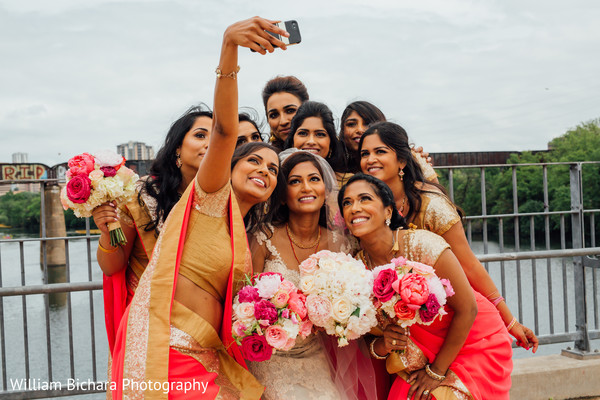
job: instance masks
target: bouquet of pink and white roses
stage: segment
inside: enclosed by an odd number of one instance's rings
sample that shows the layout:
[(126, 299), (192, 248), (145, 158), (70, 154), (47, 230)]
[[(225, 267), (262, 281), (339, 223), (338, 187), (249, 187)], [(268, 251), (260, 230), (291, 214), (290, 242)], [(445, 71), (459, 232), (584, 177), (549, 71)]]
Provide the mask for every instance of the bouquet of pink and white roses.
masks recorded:
[(307, 318), (306, 298), (296, 287), (292, 282), (284, 279), (282, 275), (278, 273), (266, 272), (253, 277), (253, 279), (247, 278), (247, 285), (240, 290), (234, 299), (232, 335), (238, 345), (240, 345), (243, 357), (251, 361), (264, 361), (270, 359), (271, 355), (277, 350), (289, 351), (294, 346), (298, 335), (305, 339), (312, 331), (312, 324)]
[(380, 310), (397, 324), (405, 328), (416, 323), (430, 325), (436, 318), (440, 318), (447, 314), (444, 308), (448, 297), (452, 296), (454, 292), (450, 283), (447, 279), (441, 279), (435, 274), (435, 270), (430, 266), (421, 263), (410, 261), (401, 256), (394, 259), (388, 264), (374, 268), (372, 272), (374, 277), (373, 288), (373, 293), (376, 300), (376, 307)]
[[(86, 153), (75, 156), (68, 161), (69, 169), (66, 174), (67, 183), (61, 192), (61, 201), (64, 209), (72, 209), (77, 217), (90, 217), (94, 208), (106, 202), (113, 201), (120, 203), (126, 202), (135, 192), (135, 184), (139, 178), (132, 170), (124, 166), (125, 160), (122, 156), (109, 150), (97, 151), (94, 155)], [(118, 221), (108, 225), (112, 247), (113, 246), (126, 244), (126, 240), (120, 225)]]
[(337, 336), (339, 347), (347, 345), (349, 340), (356, 339), (367, 333), (377, 324), (376, 313), (372, 298), (373, 277), (361, 261), (354, 259), (350, 255), (323, 250), (312, 255), (299, 265), (301, 276), (301, 290), (307, 295), (306, 304), (309, 318), (315, 326), (323, 327), (328, 334)]

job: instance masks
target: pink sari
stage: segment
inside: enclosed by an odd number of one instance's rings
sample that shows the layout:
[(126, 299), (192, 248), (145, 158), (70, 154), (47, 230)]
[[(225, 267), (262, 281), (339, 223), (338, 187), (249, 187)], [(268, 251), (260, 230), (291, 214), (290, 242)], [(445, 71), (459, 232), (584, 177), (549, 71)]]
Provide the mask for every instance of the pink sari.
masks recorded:
[[(432, 392), (436, 399), (508, 400), (511, 385), (512, 357), (511, 338), (503, 323), (497, 310), (488, 300), (478, 293), (474, 291), (478, 308), (477, 317), (463, 346), (448, 371), (446, 380)], [(408, 376), (407, 371), (413, 371), (423, 367), (423, 362), (432, 362), (441, 348), (446, 336), (453, 312), (447, 308), (449, 314), (440, 321), (436, 320), (431, 326), (415, 325), (410, 328), (411, 336), (407, 354), (388, 359), (388, 371), (402, 368), (391, 389), (389, 399), (406, 399), (410, 386), (405, 380)], [(408, 365), (403, 369), (401, 364)]]

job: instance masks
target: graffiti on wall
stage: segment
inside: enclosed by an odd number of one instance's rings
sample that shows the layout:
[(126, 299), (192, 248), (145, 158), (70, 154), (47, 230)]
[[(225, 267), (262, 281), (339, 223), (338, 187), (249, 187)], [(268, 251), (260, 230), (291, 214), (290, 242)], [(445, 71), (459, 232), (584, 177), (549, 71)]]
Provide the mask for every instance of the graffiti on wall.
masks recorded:
[(48, 167), (42, 164), (0, 164), (0, 180), (20, 180), (43, 179), (47, 178), (48, 173), (47, 172)]

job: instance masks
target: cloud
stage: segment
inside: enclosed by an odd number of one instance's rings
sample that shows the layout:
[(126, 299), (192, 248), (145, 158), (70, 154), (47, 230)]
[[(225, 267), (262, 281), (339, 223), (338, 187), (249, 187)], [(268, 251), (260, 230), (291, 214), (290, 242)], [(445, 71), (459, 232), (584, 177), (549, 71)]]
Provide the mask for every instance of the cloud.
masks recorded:
[(302, 3), (218, 1), (80, 1), (72, 0), (12, 2), (0, 0), (0, 134), (2, 138), (0, 162), (9, 161), (13, 152), (30, 152), (30, 160), (54, 165), (79, 152), (109, 147), (131, 140), (146, 142), (158, 149), (171, 122), (191, 105), (202, 101), (211, 106), (222, 31), (234, 21), (253, 15), (298, 20), (304, 41), (290, 50), (263, 56), (240, 49), (240, 106), (251, 106), (263, 114), (260, 93), (265, 82), (278, 74), (296, 75), (306, 83), (312, 99), (326, 102), (339, 118), (347, 103), (361, 98), (377, 104), (389, 118), (405, 126), (413, 140), (430, 151), (473, 151), (543, 149), (549, 140), (582, 121), (598, 117), (597, 72), (600, 62), (599, 47), (600, 31), (595, 20), (599, 6), (593, 1), (576, 0), (567, 8), (559, 1), (523, 3), (514, 0), (483, 2), (461, 0), (417, 2), (411, 1), (307, 1)]

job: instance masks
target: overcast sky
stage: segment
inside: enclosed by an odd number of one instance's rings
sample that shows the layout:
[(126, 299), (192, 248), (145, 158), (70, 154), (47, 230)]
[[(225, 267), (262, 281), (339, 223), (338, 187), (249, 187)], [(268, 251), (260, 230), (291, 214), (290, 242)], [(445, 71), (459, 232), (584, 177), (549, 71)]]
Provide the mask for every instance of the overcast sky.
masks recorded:
[(116, 149), (116, 145), (130, 140), (145, 142), (158, 150), (171, 123), (191, 105), (202, 101), (211, 106), (222, 33), (230, 23), (255, 15), (284, 20), (297, 19), (302, 35), (302, 44), (265, 56), (240, 49), (240, 106), (253, 106), (265, 119), (260, 94), (266, 80), (280, 74), (296, 75), (307, 85), (311, 99), (327, 103), (338, 119), (347, 103), (357, 100), (368, 100), (379, 106), (389, 119), (404, 126), (412, 140), (431, 152), (517, 150), (546, 149), (548, 141), (580, 123), (600, 117), (600, 4), (597, 0), (495, 1), (439, 0), (428, 1), (282, 0), (277, 1), (177, 0), (151, 1), (66, 0), (0, 0), (0, 162), (11, 162), (11, 153), (29, 152), (29, 161), (55, 165), (78, 153), (103, 148)]

